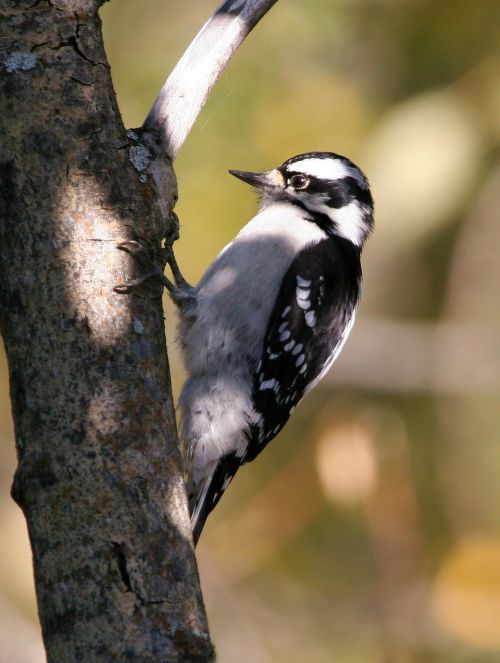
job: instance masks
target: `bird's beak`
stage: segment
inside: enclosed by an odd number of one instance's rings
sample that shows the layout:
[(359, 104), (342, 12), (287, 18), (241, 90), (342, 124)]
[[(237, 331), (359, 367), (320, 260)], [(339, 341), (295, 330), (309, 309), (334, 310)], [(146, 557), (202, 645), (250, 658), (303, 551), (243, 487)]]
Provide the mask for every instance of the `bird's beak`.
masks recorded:
[(229, 173), (247, 183), (259, 189), (282, 187), (284, 182), (283, 176), (281, 174), (276, 168), (272, 170), (261, 173), (250, 172), (237, 170), (229, 170)]

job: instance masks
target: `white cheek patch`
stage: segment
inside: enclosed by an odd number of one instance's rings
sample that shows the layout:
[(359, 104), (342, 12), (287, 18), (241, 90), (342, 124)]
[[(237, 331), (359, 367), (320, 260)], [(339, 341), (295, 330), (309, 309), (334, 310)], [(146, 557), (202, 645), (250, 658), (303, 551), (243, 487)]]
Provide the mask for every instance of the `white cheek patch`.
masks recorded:
[(334, 209), (330, 208), (330, 215), (333, 219), (337, 227), (338, 234), (349, 240), (355, 245), (360, 246), (366, 234), (366, 226), (363, 213), (358, 202), (353, 201), (346, 206), (338, 209)]
[(312, 210), (323, 214), (329, 217), (332, 221), (335, 227), (334, 232), (339, 235), (349, 240), (357, 246), (361, 245), (367, 233), (365, 218), (361, 205), (356, 201), (352, 201), (347, 205), (340, 208), (335, 208), (331, 207), (324, 202), (315, 202), (312, 196), (308, 202), (308, 207)]

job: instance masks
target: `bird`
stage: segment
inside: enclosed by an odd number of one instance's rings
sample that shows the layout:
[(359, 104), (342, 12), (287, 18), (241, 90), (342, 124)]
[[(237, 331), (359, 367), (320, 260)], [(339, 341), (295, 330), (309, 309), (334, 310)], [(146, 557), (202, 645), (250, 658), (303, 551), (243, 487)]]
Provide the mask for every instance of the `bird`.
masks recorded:
[(162, 279), (179, 311), (178, 335), (187, 376), (179, 398), (180, 421), (179, 432), (195, 546), (209, 515), (241, 466), (255, 459), (284, 426), (301, 399), (316, 386), (337, 358), (354, 324), (362, 288), (361, 251), (374, 226), (374, 205), (367, 177), (350, 159), (332, 152), (308, 152), (290, 158), (277, 167), (264, 172), (228, 171), (258, 191), (259, 203), (257, 213), (211, 263), (195, 287), (183, 278), (172, 251), (168, 259), (174, 280)]

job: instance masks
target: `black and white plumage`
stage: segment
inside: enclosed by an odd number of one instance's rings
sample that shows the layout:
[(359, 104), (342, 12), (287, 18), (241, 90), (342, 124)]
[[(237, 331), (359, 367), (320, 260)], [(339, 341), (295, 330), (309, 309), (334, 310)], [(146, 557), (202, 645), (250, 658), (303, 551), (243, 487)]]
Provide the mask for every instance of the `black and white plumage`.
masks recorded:
[(180, 311), (180, 337), (188, 376), (180, 397), (181, 420), (180, 435), (186, 471), (194, 540), (197, 541), (207, 517), (229, 484), (240, 465), (255, 458), (284, 425), (303, 396), (314, 387), (332, 364), (351, 330), (360, 296), (361, 276), (360, 256), (363, 245), (373, 226), (373, 204), (367, 180), (361, 171), (347, 158), (328, 152), (315, 152), (296, 156), (274, 169), (263, 173), (229, 172), (256, 188), (260, 195), (259, 212), (222, 251), (209, 267), (196, 287), (186, 284), (172, 261), (176, 284), (167, 286)]

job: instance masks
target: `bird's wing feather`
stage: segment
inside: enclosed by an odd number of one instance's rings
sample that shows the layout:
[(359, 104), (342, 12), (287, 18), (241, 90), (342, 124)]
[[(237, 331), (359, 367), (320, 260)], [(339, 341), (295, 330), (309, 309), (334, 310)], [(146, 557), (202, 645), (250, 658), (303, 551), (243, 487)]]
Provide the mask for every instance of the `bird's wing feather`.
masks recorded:
[(254, 374), (252, 398), (256, 415), (244, 432), (245, 438), (238, 450), (219, 459), (190, 497), (190, 510), (195, 545), (208, 516), (218, 502), (242, 463), (252, 460), (281, 429), (304, 394), (321, 376), (337, 355), (349, 332), (358, 301), (361, 275), (358, 252), (348, 243), (338, 238), (330, 238), (303, 251), (294, 260), (285, 275), (266, 332), (260, 361)]
[(359, 254), (336, 239), (329, 238), (301, 252), (292, 263), (284, 277), (265, 337), (261, 359), (254, 376), (253, 401), (256, 414), (251, 440), (244, 458), (244, 462), (252, 460), (285, 424), (293, 410), (305, 393), (313, 386), (335, 359), (352, 326), (359, 296), (361, 274), (359, 264)]

